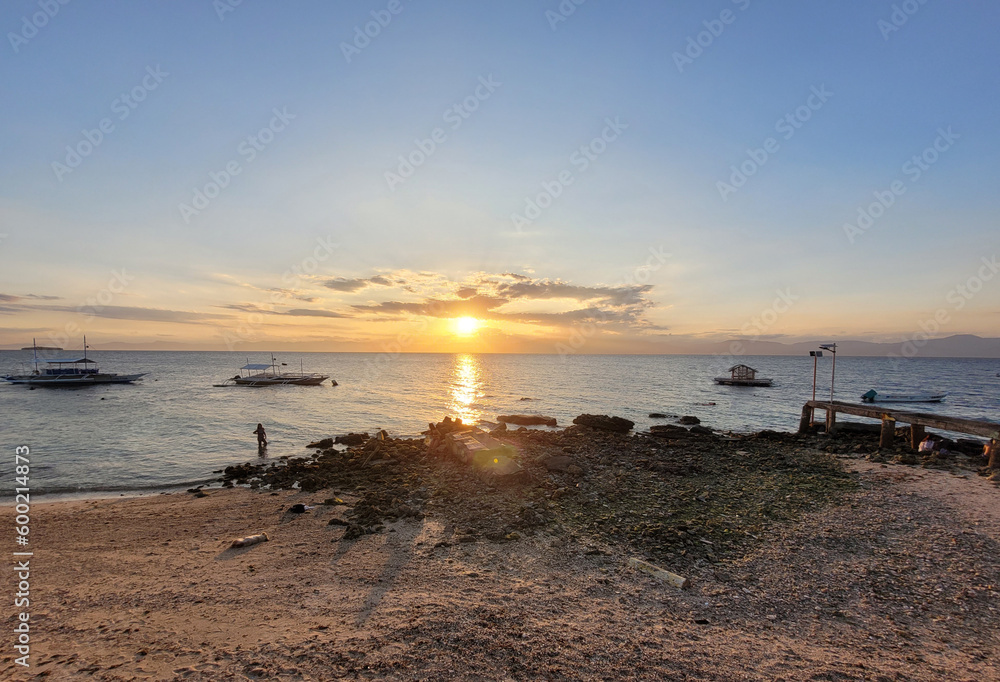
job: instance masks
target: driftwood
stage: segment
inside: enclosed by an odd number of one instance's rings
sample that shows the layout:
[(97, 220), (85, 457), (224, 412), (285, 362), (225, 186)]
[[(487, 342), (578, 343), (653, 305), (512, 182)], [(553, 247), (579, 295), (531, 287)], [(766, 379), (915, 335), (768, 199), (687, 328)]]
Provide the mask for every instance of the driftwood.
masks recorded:
[(239, 548), (251, 546), (263, 542), (268, 541), (270, 537), (265, 533), (256, 534), (234, 540), (231, 545), (232, 548)]
[(633, 557), (629, 559), (629, 565), (645, 572), (675, 587), (682, 589), (688, 587), (690, 583), (689, 579), (656, 566), (638, 558)]

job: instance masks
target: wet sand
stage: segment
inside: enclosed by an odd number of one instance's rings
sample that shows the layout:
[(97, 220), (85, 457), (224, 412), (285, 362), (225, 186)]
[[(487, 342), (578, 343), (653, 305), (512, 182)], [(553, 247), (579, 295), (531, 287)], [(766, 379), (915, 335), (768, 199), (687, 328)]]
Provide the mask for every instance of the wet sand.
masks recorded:
[[(995, 660), (1000, 599), (1000, 489), (977, 475), (849, 460), (862, 485), (844, 503), (774, 527), (750, 553), (690, 572), (691, 588), (680, 591), (628, 566), (628, 554), (613, 547), (598, 548), (545, 531), (512, 542), (458, 541), (455, 528), (432, 516), (389, 523), (386, 532), (343, 541), (344, 528), (327, 522), (345, 514), (346, 506), (318, 506), (301, 515), (286, 512), (293, 503), (319, 504), (330, 492), (216, 490), (201, 499), (185, 493), (142, 498), (35, 504), (32, 524), (31, 669), (20, 668), (6, 645), (0, 669), (3, 678), (48, 675), (48, 679), (276, 679), (287, 680), (388, 679), (1000, 680)], [(233, 538), (266, 531), (272, 540), (243, 549), (228, 548)], [(8, 605), (4, 630), (11, 633), (16, 617)]]

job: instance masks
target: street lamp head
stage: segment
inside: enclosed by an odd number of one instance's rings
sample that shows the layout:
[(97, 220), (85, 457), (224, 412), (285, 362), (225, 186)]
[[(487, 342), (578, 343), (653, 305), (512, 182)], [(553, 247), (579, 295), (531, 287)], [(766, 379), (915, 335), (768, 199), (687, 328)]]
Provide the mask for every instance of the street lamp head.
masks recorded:
[(836, 353), (836, 343), (829, 344), (822, 344), (818, 347), (824, 350), (827, 350), (833, 353)]

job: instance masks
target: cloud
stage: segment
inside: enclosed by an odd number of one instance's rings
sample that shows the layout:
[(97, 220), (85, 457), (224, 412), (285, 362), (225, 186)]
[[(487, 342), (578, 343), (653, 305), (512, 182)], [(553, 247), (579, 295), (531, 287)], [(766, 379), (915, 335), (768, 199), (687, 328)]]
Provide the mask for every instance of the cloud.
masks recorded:
[(304, 317), (344, 318), (351, 317), (351, 316), (336, 312), (322, 309), (292, 309), (281, 313), (275, 313), (284, 315)]
[(79, 312), (103, 318), (112, 319), (157, 322), (195, 323), (231, 317), (227, 315), (222, 316), (206, 313), (126, 306), (96, 306), (79, 309), (67, 307), (51, 307), (47, 309), (61, 309), (67, 312)]
[(270, 309), (256, 304), (249, 303), (247, 304), (230, 304), (213, 306), (220, 308), (250, 313), (262, 312), (270, 312)]
[(473, 296), (477, 293), (477, 289), (474, 287), (464, 287), (459, 289), (456, 293), (459, 297), (465, 299), (469, 298)]
[[(310, 317), (344, 318), (351, 317), (350, 315), (322, 309), (308, 309), (298, 308), (281, 311), (275, 310), (273, 306), (263, 306), (250, 303), (245, 304), (231, 304), (215, 306), (221, 308), (235, 310), (248, 313), (253, 313)], [(317, 299), (308, 299), (314, 301)], [(301, 299), (301, 297), (295, 297)]]
[[(392, 286), (393, 282), (386, 277), (381, 275), (377, 275), (370, 278), (338, 278), (322, 282), (325, 287), (339, 292), (352, 293), (373, 285)], [(397, 283), (403, 282), (401, 280)]]
[(0, 293), (0, 302), (16, 302), (24, 299), (43, 300), (59, 300), (62, 298), (58, 296), (28, 294), (21, 296), (5, 294)]
[(108, 305), (102, 306), (81, 306), (77, 307), (25, 304), (20, 304), (15, 307), (14, 312), (37, 311), (80, 314), (109, 319), (155, 322), (195, 323), (230, 318), (230, 315), (220, 315), (216, 314), (141, 307)]
[(508, 302), (507, 299), (479, 295), (466, 299), (456, 299), (452, 300), (436, 299), (425, 299), (424, 301), (412, 302), (391, 301), (367, 305), (355, 305), (351, 307), (358, 311), (391, 314), (409, 313), (441, 318), (468, 316), (484, 317), (492, 310)]
[(497, 294), (514, 299), (570, 299), (580, 301), (601, 301), (607, 304), (620, 306), (640, 304), (644, 302), (643, 295), (653, 290), (651, 285), (627, 285), (613, 287), (603, 286), (590, 287), (570, 284), (556, 280), (521, 280), (511, 283), (497, 283), (496, 288)]

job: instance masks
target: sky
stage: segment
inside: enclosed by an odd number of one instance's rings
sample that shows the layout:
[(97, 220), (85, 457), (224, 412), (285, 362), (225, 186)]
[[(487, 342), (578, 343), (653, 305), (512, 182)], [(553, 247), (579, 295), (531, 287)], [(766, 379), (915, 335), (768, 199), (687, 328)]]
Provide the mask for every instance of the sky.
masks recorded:
[(986, 0), (704, 1), (515, 0), (487, 3), (423, 0), (336, 2), (8, 0), (0, 9), (3, 111), (0, 143), (0, 348), (39, 344), (79, 348), (84, 334), (94, 348), (426, 352), (671, 353), (729, 339), (780, 341), (853, 339), (886, 342), (961, 334), (1000, 337), (998, 207), (1000, 5)]

